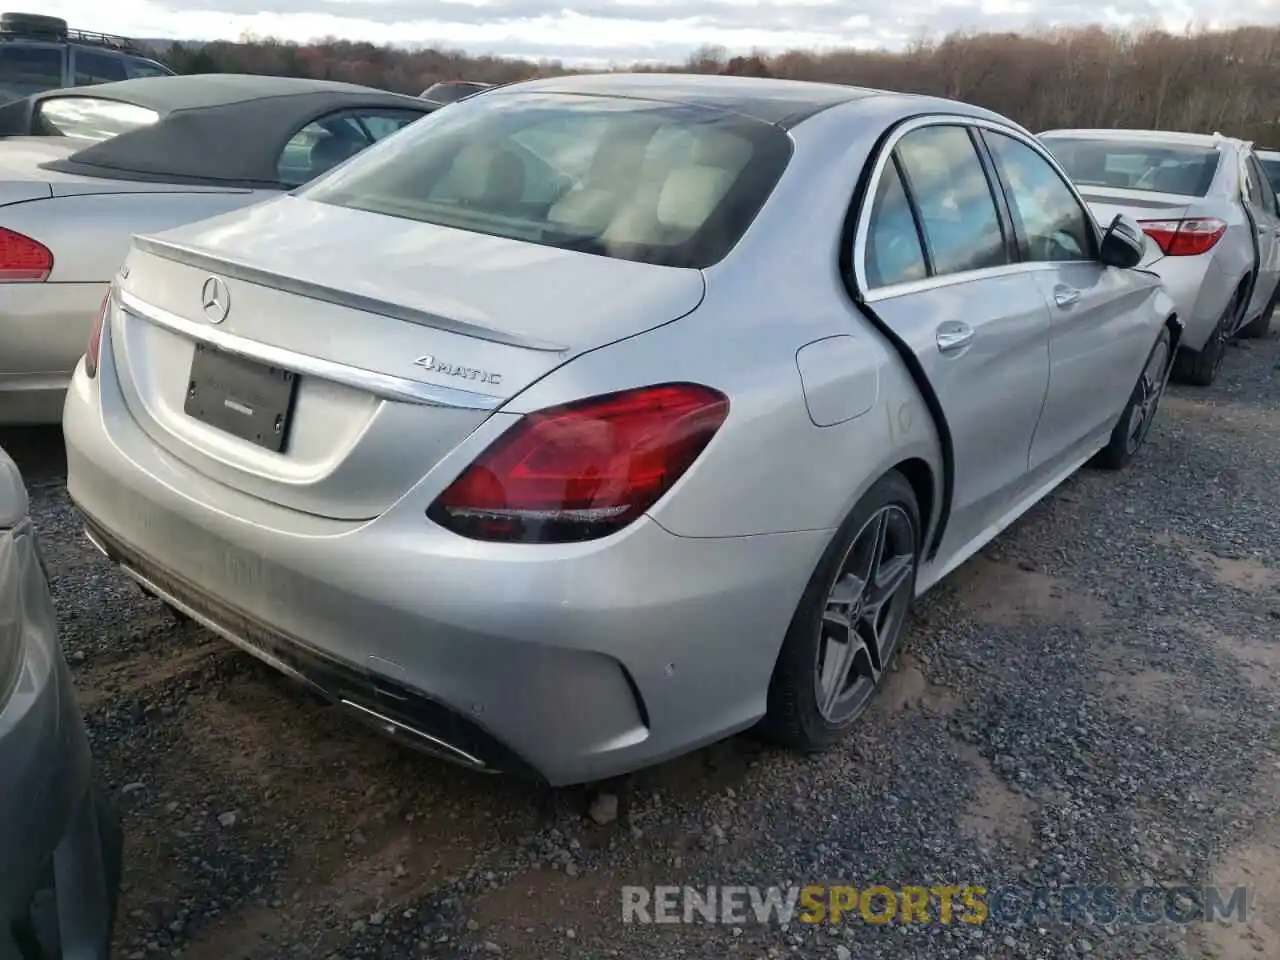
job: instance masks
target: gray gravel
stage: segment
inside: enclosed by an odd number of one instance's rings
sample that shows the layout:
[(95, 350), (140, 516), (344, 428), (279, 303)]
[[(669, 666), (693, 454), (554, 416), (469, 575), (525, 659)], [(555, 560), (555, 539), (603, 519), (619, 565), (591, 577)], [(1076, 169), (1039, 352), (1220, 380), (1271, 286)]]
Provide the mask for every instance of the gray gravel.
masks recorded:
[(266, 669), (142, 597), (83, 543), (64, 493), (56, 432), (28, 431), (0, 436), (27, 474), (71, 663), (80, 686), (100, 773), (124, 806), (129, 841), (119, 958), (454, 957), (831, 957), (1135, 958), (1280, 956), (1276, 931), (1260, 924), (1202, 927), (1035, 923), (877, 925), (622, 925), (620, 884), (786, 884), (790, 883), (1039, 885), (1280, 884), (1277, 749), (1280, 667), (1280, 336), (1233, 349), (1218, 387), (1173, 389), (1141, 460), (1121, 475), (1083, 471), (930, 595), (919, 609), (891, 688), (842, 749), (817, 759), (797, 759), (742, 737), (604, 788), (537, 794), (521, 783), (481, 778), (402, 752), (309, 699)]

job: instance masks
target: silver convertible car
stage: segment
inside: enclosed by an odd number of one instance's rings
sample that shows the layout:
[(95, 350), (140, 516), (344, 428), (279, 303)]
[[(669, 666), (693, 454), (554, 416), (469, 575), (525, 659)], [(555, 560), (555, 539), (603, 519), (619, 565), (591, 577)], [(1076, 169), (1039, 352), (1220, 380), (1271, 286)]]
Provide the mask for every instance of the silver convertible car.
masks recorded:
[(531, 772), (556, 785), (596, 780), (654, 763), (753, 726), (803, 751), (836, 743), (883, 683), (912, 601), (1089, 460), (1121, 467), (1145, 439), (1182, 329), (1156, 276), (1138, 269), (1146, 238), (1123, 216), (1102, 232), (1059, 167), (1026, 129), (962, 103), (838, 86), (748, 78), (614, 75), (556, 78), (498, 88), (430, 115), (291, 196), (134, 241), (70, 388), (64, 415), (69, 489), (94, 543), (152, 594), (387, 731), (472, 768)]
[(126, 255), (132, 233), (155, 231), (237, 209), (280, 194), (328, 170), (376, 140), (429, 113), (434, 107), (421, 99), (339, 82), (263, 76), (207, 74), (145, 78), (48, 91), (0, 106), (0, 424), (58, 423), (66, 388), (105, 290)]

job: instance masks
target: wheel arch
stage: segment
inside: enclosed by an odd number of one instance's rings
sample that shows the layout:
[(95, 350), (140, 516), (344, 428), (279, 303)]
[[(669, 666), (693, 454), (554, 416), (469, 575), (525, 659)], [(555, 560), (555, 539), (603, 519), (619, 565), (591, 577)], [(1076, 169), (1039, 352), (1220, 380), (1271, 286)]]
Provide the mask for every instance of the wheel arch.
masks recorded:
[(921, 521), (922, 546), (927, 542), (935, 517), (935, 510), (938, 485), (934, 476), (934, 469), (921, 457), (910, 457), (895, 464), (891, 469), (902, 475), (914, 490)]
[(1170, 358), (1170, 365), (1171, 365), (1180, 345), (1185, 327), (1184, 323), (1175, 311), (1166, 317), (1164, 323), (1164, 327), (1169, 330), (1171, 339)]

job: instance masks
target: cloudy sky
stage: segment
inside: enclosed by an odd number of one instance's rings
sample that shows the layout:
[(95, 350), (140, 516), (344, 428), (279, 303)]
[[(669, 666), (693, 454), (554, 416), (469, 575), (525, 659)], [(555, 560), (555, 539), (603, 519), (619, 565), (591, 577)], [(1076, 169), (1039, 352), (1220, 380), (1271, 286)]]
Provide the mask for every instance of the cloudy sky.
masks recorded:
[[(329, 35), (368, 41), (440, 45), (473, 53), (558, 58), (570, 63), (599, 63), (681, 59), (700, 44), (719, 44), (734, 52), (848, 46), (896, 48), (914, 39), (957, 29), (1005, 30), (1093, 21), (1111, 25), (1228, 26), (1241, 22), (1275, 22), (1280, 16), (1275, 0), (1246, 0), (1192, 5), (1186, 0), (1109, 0), (1087, 5), (1064, 0), (891, 0), (608, 0), (110, 0), (40, 0), (25, 7), (10, 2), (9, 9), (28, 9), (66, 18), (72, 26), (148, 38), (236, 39), (246, 31), (300, 42)], [(1205, 9), (1222, 11), (1206, 18)]]

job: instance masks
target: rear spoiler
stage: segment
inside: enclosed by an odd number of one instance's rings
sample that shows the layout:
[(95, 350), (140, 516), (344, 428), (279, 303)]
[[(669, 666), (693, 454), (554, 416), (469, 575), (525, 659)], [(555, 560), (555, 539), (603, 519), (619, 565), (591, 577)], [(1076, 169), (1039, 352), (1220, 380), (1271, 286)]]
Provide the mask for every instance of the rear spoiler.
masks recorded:
[(314, 300), (403, 321), (480, 340), (544, 352), (566, 352), (566, 346), (432, 313), (373, 297), (342, 290), (318, 283), (259, 268), (154, 236), (135, 235), (133, 243), (138, 250), (166, 260)]

